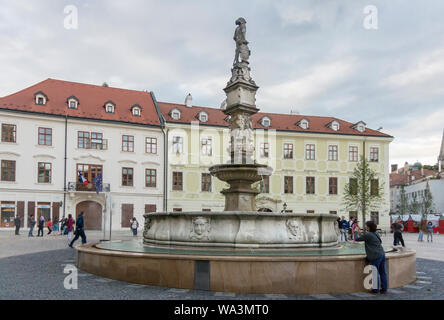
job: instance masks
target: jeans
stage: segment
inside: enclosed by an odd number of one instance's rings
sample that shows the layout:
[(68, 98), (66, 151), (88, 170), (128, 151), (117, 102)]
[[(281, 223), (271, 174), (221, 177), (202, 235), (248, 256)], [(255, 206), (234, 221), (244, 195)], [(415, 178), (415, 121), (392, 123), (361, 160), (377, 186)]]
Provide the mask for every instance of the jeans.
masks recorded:
[(432, 243), (433, 241), (433, 233), (431, 232), (427, 232), (427, 241), (429, 241), (429, 236)]
[(132, 229), (134, 237), (135, 236), (137, 235), (137, 228), (133, 228), (135, 229)]
[(33, 232), (34, 226), (30, 226), (30, 228), (28, 236), (31, 237), (33, 236)]
[(341, 238), (341, 241), (347, 241), (347, 230), (345, 229), (341, 229), (341, 236), (340, 234)]
[(51, 234), (52, 230), (49, 226), (48, 229), (48, 234), (47, 232), (48, 235)]
[(75, 241), (80, 237), (82, 238), (82, 244), (85, 244), (86, 242), (86, 237), (85, 233), (83, 229), (79, 229), (81, 230), (76, 230), (74, 239), (71, 241), (70, 246), (72, 246)]
[(402, 235), (402, 233), (398, 231), (395, 231), (394, 234), (394, 243), (393, 243), (395, 246), (400, 244), (398, 243), (401, 242), (402, 246), (405, 247), (404, 241)]
[(377, 269), (379, 275), (378, 280), (378, 288), (380, 283), (381, 287), (382, 292), (383, 291), (387, 291), (388, 285), (387, 275), (386, 270), (386, 260), (385, 253), (378, 258), (374, 260), (370, 261), (370, 264), (375, 266)]
[(36, 236), (40, 236), (40, 234), (43, 238), (43, 227), (40, 227), (39, 225), (38, 230), (38, 235)]
[(423, 236), (424, 232), (423, 231), (419, 231), (418, 241), (423, 241)]
[(19, 235), (19, 232), (20, 226), (16, 226), (15, 233), (15, 235)]

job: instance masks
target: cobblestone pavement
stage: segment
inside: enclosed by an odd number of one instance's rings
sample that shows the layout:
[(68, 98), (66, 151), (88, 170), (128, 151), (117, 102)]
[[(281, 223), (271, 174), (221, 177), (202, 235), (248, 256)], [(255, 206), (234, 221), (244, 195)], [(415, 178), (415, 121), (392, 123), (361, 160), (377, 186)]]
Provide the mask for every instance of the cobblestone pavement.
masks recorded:
[[(257, 300), (336, 300), (368, 300), (372, 299), (385, 300), (434, 299), (443, 299), (444, 277), (444, 258), (442, 254), (442, 244), (443, 237), (436, 237), (434, 244), (416, 243), (416, 236), (405, 234), (406, 245), (418, 250), (417, 269), (417, 281), (413, 284), (392, 290), (386, 295), (373, 295), (369, 293), (306, 295), (258, 294), (247, 295), (243, 294), (177, 289), (140, 285), (107, 279), (79, 271), (78, 276), (78, 290), (68, 290), (64, 288), (63, 283), (66, 276), (63, 271), (66, 265), (74, 264), (74, 250), (66, 247), (66, 237), (54, 236), (46, 236), (42, 238), (28, 238), (24, 235), (19, 237), (11, 236), (11, 232), (2, 232), (0, 234), (0, 299), (59, 299), (76, 300), (80, 299), (93, 300), (98, 299), (141, 300), (169, 300), (173, 299), (188, 300), (223, 300), (228, 299)], [(133, 239), (127, 232), (116, 232), (112, 239)], [(103, 235), (97, 232), (88, 234), (88, 240), (98, 240)], [(420, 258), (423, 251), (425, 256), (432, 255), (435, 260)], [(383, 242), (391, 242), (391, 236), (387, 234)], [(421, 250), (424, 245), (427, 250)]]

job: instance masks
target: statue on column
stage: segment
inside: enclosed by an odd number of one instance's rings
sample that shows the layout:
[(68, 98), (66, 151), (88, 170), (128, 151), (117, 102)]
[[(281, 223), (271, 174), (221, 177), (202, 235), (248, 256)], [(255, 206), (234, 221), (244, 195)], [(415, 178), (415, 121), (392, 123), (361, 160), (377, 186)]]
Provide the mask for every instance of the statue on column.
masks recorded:
[(235, 24), (237, 25), (233, 38), (236, 44), (235, 55), (234, 62), (233, 60), (232, 76), (228, 84), (229, 85), (239, 80), (250, 83), (254, 85), (255, 84), (250, 75), (250, 71), (248, 59), (249, 59), (251, 52), (248, 46), (248, 42), (246, 39), (246, 20), (241, 17), (236, 20)]

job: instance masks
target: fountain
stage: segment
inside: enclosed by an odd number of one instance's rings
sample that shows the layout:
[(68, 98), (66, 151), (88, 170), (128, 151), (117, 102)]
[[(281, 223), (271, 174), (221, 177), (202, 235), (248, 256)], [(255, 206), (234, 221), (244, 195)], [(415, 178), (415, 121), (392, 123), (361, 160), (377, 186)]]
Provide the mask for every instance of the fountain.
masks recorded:
[[(143, 242), (112, 242), (86, 245), (77, 248), (76, 264), (85, 271), (115, 279), (138, 283), (180, 288), (247, 293), (335, 293), (364, 291), (365, 257), (362, 246), (354, 247), (343, 247), (338, 245), (338, 237), (335, 228), (336, 215), (320, 214), (261, 212), (256, 211), (255, 199), (259, 191), (252, 188), (252, 184), (271, 174), (272, 168), (254, 161), (254, 140), (251, 116), (259, 111), (254, 101), (258, 87), (250, 75), (249, 58), (250, 52), (246, 38), (246, 21), (242, 17), (235, 21), (237, 26), (234, 37), (236, 48), (231, 77), (224, 90), (227, 97), (224, 112), (229, 117), (230, 143), (228, 150), (230, 158), (228, 163), (213, 166), (208, 169), (212, 175), (229, 184), (229, 188), (222, 191), (225, 198), (225, 208), (223, 212), (160, 212), (145, 214)], [(401, 253), (387, 252), (389, 284), (391, 288), (413, 282), (416, 275), (414, 251)]]

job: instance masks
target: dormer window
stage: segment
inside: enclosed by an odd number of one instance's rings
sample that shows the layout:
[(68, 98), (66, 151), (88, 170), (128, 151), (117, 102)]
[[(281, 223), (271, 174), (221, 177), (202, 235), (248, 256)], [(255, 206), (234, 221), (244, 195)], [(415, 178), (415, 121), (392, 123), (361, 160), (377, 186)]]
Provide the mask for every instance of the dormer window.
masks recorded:
[(203, 111), (199, 113), (198, 117), (201, 122), (207, 122), (208, 120), (208, 114), (205, 112)]
[(77, 109), (78, 107), (78, 102), (79, 102), (77, 98), (73, 96), (72, 96), (67, 99), (68, 107), (70, 109)]
[(271, 119), (268, 117), (263, 117), (261, 120), (261, 122), (262, 126), (267, 127), (269, 127), (271, 124)]
[(170, 114), (172, 119), (176, 120), (180, 120), (181, 117), (181, 113), (179, 109), (173, 109)]
[(38, 105), (46, 105), (47, 100), (47, 96), (42, 92), (41, 91), (35, 94), (35, 103)]
[(140, 117), (141, 115), (141, 107), (138, 105), (134, 105), (132, 108), (132, 112), (133, 116), (137, 116)]
[(304, 118), (305, 119), (300, 120), (299, 125), (300, 128), (304, 129), (308, 129), (309, 127), (309, 122), (308, 120)]
[(335, 120), (333, 121), (328, 125), (332, 130), (337, 131), (340, 129), (340, 126), (338, 121)]
[(104, 106), (105, 106), (105, 112), (108, 113), (114, 113), (115, 111), (115, 106), (117, 106), (113, 103), (115, 102), (110, 101), (106, 102)]
[(365, 129), (366, 123), (362, 121), (359, 121), (359, 122), (352, 126), (352, 128), (362, 133), (363, 131), (364, 133)]

